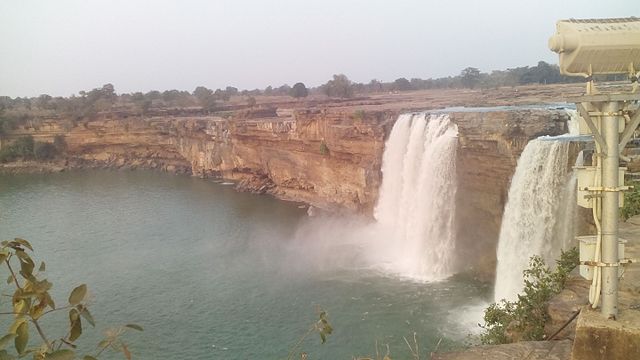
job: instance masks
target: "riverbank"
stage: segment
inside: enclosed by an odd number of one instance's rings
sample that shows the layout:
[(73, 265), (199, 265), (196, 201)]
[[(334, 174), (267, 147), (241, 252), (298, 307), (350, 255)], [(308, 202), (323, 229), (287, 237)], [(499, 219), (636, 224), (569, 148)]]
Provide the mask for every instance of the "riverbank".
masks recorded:
[[(619, 315), (616, 321), (603, 319), (598, 309), (591, 309), (588, 303), (589, 286), (591, 282), (580, 277), (576, 270), (572, 279), (568, 281), (565, 289), (551, 300), (547, 309), (551, 319), (545, 328), (545, 332), (549, 338), (556, 333), (553, 341), (524, 342), (502, 345), (475, 347), (467, 350), (448, 353), (435, 354), (431, 359), (444, 360), (477, 360), (492, 359), (496, 360), (521, 359), (585, 360), (608, 359), (635, 359), (640, 357), (640, 266), (636, 263), (627, 266), (619, 284)], [(625, 247), (625, 258), (640, 258), (640, 214), (620, 223), (620, 237), (628, 241)], [(578, 317), (566, 324), (577, 311), (581, 311)], [(556, 334), (561, 327), (566, 325), (565, 329)]]
[(7, 175), (24, 174), (51, 173), (66, 171), (68, 169), (68, 165), (62, 160), (53, 162), (29, 161), (19, 161), (7, 163), (0, 163), (0, 174), (9, 174)]

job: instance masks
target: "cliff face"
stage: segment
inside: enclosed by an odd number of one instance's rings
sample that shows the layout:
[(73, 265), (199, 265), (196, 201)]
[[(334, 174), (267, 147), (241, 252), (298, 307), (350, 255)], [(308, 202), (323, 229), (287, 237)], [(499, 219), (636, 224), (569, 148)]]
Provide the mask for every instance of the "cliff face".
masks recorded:
[(315, 206), (331, 210), (346, 209), (367, 213), (374, 207), (381, 178), (380, 165), (386, 132), (396, 114), (378, 113), (366, 118), (338, 112), (316, 111), (305, 110), (273, 117), (257, 117), (251, 113), (239, 114), (237, 118), (203, 117), (102, 118), (77, 124), (64, 120), (53, 120), (22, 126), (11, 133), (8, 141), (24, 135), (32, 135), (37, 141), (52, 141), (55, 135), (64, 135), (67, 145), (67, 167), (149, 168), (182, 173), (190, 173), (197, 176), (237, 180), (239, 190), (269, 193), (283, 199), (307, 202)]
[(231, 120), (217, 119), (187, 119), (174, 122), (170, 138), (177, 151), (190, 161), (193, 174), (208, 177), (221, 177), (239, 181), (237, 188), (262, 193), (268, 192), (280, 198), (306, 202), (322, 208), (333, 209), (345, 208), (367, 212), (371, 210), (377, 197), (377, 189), (381, 181), (380, 164), (384, 144), (385, 128), (380, 121), (370, 122), (325, 112), (301, 111), (291, 117), (279, 118)]
[[(282, 199), (300, 201), (331, 210), (347, 209), (370, 215), (376, 202), (382, 175), (380, 169), (385, 140), (398, 114), (394, 112), (353, 113), (336, 110), (299, 110), (269, 114), (245, 112), (228, 119), (202, 116), (169, 116), (146, 118), (135, 117), (105, 118), (79, 123), (61, 120), (44, 121), (37, 125), (27, 125), (13, 131), (9, 139), (32, 134), (37, 141), (52, 141), (55, 135), (64, 135), (67, 143), (66, 167), (150, 168), (199, 176), (234, 179), (239, 190), (271, 194)], [(529, 140), (543, 134), (554, 135), (566, 132), (567, 114), (562, 110), (516, 110), (518, 111), (456, 112), (449, 114), (460, 130), (457, 155), (458, 183), (457, 202), (458, 250), (463, 268), (475, 267), (490, 275), (495, 267), (495, 249), (510, 180), (520, 154)]]
[(569, 118), (564, 110), (519, 110), (511, 111), (451, 113), (451, 118), (458, 125), (459, 137), (457, 156), (458, 183), (456, 220), (458, 225), (457, 252), (461, 268), (477, 268), (480, 274), (491, 277), (495, 269), (496, 257), (495, 253), (503, 214), (511, 179), (519, 157), (529, 140), (542, 135), (559, 135), (567, 132), (567, 122)]

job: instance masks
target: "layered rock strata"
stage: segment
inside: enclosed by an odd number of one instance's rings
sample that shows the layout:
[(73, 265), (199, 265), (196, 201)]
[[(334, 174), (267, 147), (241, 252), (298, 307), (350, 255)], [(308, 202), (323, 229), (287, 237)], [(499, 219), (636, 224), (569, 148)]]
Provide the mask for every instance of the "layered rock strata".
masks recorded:
[[(355, 112), (328, 109), (322, 110), (298, 109), (290, 111), (274, 111), (267, 113), (243, 112), (230, 117), (164, 115), (147, 118), (122, 115), (105, 115), (91, 121), (77, 122), (61, 119), (54, 119), (27, 124), (16, 129), (5, 139), (5, 143), (20, 136), (31, 135), (38, 141), (52, 141), (56, 135), (63, 135), (67, 144), (65, 166), (69, 168), (99, 167), (116, 168), (144, 168), (235, 180), (239, 190), (271, 194), (281, 199), (305, 202), (317, 207), (333, 211), (344, 209), (370, 215), (375, 205), (382, 176), (380, 169), (385, 140), (399, 113), (393, 111)], [(450, 113), (451, 118), (460, 130), (456, 162), (458, 171), (457, 213), (459, 253), (461, 259), (475, 259), (460, 266), (466, 268), (472, 263), (491, 273), (494, 268), (496, 243), (510, 179), (514, 171), (518, 157), (529, 140), (542, 134), (553, 135), (564, 133), (568, 117), (563, 110), (507, 110), (501, 111), (467, 111)]]

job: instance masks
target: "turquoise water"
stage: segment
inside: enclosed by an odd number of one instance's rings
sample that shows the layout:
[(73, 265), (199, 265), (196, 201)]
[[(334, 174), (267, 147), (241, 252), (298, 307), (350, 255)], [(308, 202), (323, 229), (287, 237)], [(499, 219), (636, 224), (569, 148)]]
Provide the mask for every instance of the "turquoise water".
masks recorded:
[[(85, 333), (79, 342), (83, 351), (90, 352), (108, 327), (131, 323), (143, 325), (145, 332), (128, 332), (124, 338), (136, 359), (284, 359), (292, 346), (316, 318), (315, 309), (320, 306), (328, 311), (335, 332), (323, 346), (317, 336), (309, 337), (301, 346), (311, 359), (350, 359), (354, 356), (375, 355), (375, 343), (388, 344), (393, 358), (405, 358), (409, 353), (402, 336), (409, 338), (416, 332), (422, 350), (432, 349), (441, 338), (440, 350), (464, 346), (483, 300), (491, 296), (489, 288), (462, 277), (436, 283), (418, 283), (350, 265), (349, 249), (331, 246), (335, 239), (322, 237), (325, 219), (309, 218), (299, 204), (282, 202), (268, 197), (235, 192), (231, 187), (200, 179), (152, 172), (87, 171), (40, 175), (0, 176), (0, 237), (6, 239), (19, 236), (33, 242), (37, 258), (47, 261), (47, 276), (54, 284), (54, 294), (59, 306), (64, 303), (70, 289), (81, 283), (88, 283), (93, 303), (91, 308), (97, 323), (96, 329), (85, 326)], [(56, 332), (67, 314), (54, 315), (44, 323), (51, 339), (63, 335)], [(323, 240), (322, 251), (304, 235), (316, 231), (313, 241)], [(9, 326), (11, 319), (0, 316), (0, 330)], [(122, 358), (121, 354), (110, 353), (100, 358)], [(1, 293), (9, 293), (10, 287), (0, 284)]]

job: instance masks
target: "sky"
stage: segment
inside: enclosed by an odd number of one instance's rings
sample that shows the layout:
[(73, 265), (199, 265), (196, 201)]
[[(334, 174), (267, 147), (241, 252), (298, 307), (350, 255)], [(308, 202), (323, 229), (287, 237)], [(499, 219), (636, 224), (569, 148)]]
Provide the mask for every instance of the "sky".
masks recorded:
[(0, 96), (66, 96), (112, 83), (118, 93), (141, 91), (178, 89), (191, 91), (201, 85), (214, 89), (229, 86), (250, 89), (302, 82), (309, 86), (316, 86), (326, 82), (334, 74), (343, 73), (356, 82), (368, 82), (372, 79), (392, 81), (400, 77), (428, 78), (456, 75), (468, 65), (486, 71), (536, 64), (540, 60), (557, 64), (557, 55), (548, 50), (547, 43), (558, 19), (640, 16), (640, 4), (635, 0), (386, 0), (173, 0), (0, 0)]

